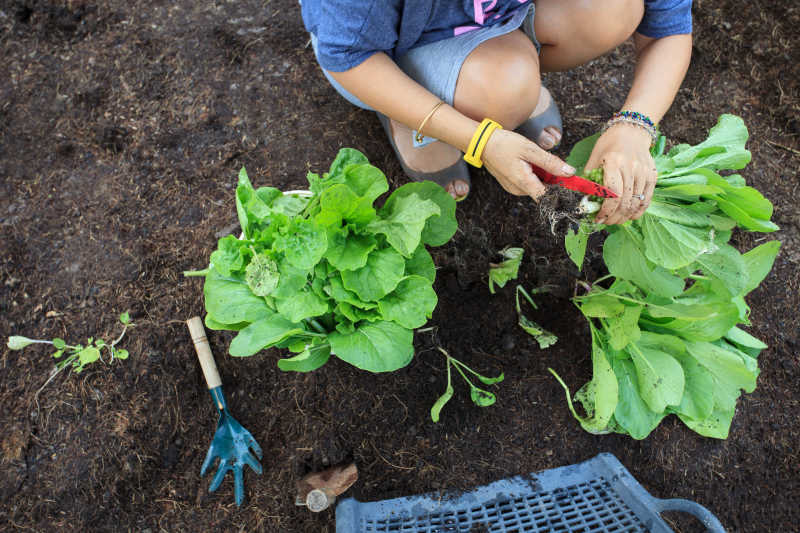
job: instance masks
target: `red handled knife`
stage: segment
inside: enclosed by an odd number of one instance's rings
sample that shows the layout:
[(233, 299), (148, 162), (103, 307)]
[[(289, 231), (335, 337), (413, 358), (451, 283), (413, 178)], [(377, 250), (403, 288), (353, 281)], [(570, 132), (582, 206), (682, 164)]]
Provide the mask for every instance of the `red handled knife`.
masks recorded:
[(562, 186), (562, 187), (589, 195), (605, 198), (615, 198), (619, 196), (608, 188), (585, 178), (580, 177), (576, 175), (570, 176), (557, 176), (535, 165), (531, 164), (532, 169), (542, 182), (549, 184)]

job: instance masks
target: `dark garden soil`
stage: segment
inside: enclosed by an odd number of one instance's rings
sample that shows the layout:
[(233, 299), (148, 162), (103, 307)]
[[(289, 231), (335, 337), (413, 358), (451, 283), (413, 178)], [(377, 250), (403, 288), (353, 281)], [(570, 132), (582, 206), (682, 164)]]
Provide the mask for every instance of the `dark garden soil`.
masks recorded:
[[(742, 396), (727, 441), (702, 438), (670, 416), (645, 440), (587, 434), (569, 414), (562, 389), (546, 370), (552, 366), (574, 390), (590, 378), (589, 332), (568, 298), (579, 275), (563, 252), (564, 223), (551, 228), (533, 201), (508, 195), (483, 171), (475, 173), (473, 194), (458, 207), (459, 231), (450, 243), (434, 251), (439, 299), (430, 331), (416, 334), (417, 355), (407, 369), (373, 376), (335, 359), (313, 374), (281, 373), (273, 351), (237, 361), (225, 354), (232, 334), (209, 332), (231, 410), (264, 447), (263, 476), (246, 473), (246, 503), (237, 510), (230, 478), (212, 495), (199, 471), (217, 419), (183, 320), (203, 313), (202, 279), (182, 277), (182, 271), (205, 266), (218, 237), (236, 230), (233, 190), (238, 169), (244, 164), (255, 184), (301, 189), (307, 170), (323, 171), (343, 145), (358, 148), (398, 186), (405, 181), (375, 116), (346, 104), (328, 85), (316, 64), (294, 0), (188, 1), (0, 0), (0, 336), (3, 340), (0, 387), (0, 531), (212, 531), (333, 532), (333, 511), (314, 515), (294, 505), (294, 482), (307, 472), (353, 459), (361, 476), (348, 494), (367, 501), (444, 489), (461, 490), (506, 477), (582, 461), (602, 452), (612, 452), (654, 496), (693, 498), (712, 510), (731, 531), (784, 532), (800, 530), (800, 293), (800, 195), (798, 177), (800, 162), (800, 8), (795, 1), (695, 0), (695, 47), (691, 70), (662, 128), (674, 142), (700, 142), (722, 112), (742, 115), (751, 132), (752, 161), (744, 176), (774, 202), (780, 231), (772, 235), (737, 233), (734, 243), (744, 251), (764, 239), (778, 238), (785, 243), (771, 274), (751, 296), (753, 333), (771, 346), (760, 357), (761, 374), (756, 392)], [(620, 105), (632, 76), (630, 44), (578, 70), (549, 76), (546, 82), (562, 107), (566, 127), (565, 148), (592, 132)], [(53, 365), (44, 347), (9, 352), (4, 338), (14, 334), (79, 342), (90, 336), (111, 339), (120, 333), (116, 316), (129, 309), (136, 325), (120, 344), (132, 354), (128, 361), (93, 365), (81, 374), (60, 374), (37, 395)], [(485, 280), (489, 264), (507, 244), (525, 247), (520, 282), (527, 288), (556, 283), (560, 290), (538, 298), (540, 309), (528, 315), (559, 335), (559, 343), (542, 352), (516, 325), (512, 285), (490, 296)], [(494, 407), (475, 408), (460, 381), (438, 424), (430, 422), (429, 407), (446, 386), (439, 345), (483, 373), (506, 372)], [(681, 531), (697, 531), (697, 523), (669, 516)], [(591, 260), (584, 276), (598, 274)]]

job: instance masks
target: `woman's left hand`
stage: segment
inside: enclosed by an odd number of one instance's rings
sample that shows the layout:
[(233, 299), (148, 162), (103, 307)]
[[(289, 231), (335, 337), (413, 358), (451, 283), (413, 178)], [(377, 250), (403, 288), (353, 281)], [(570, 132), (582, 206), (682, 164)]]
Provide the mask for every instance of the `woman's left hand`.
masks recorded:
[(602, 166), (604, 170), (604, 184), (618, 194), (618, 198), (609, 198), (604, 201), (594, 220), (599, 223), (610, 224), (620, 224), (631, 219), (638, 219), (648, 207), (656, 184), (657, 174), (654, 161), (650, 153), (651, 138), (646, 130), (633, 124), (622, 122), (612, 126), (600, 136), (585, 167), (586, 171)]

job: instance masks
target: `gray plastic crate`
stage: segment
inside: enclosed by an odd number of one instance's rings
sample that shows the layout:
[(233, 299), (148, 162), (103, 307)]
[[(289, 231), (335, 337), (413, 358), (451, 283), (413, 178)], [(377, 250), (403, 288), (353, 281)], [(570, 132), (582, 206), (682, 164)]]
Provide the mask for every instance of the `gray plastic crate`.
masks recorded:
[(664, 533), (672, 531), (658, 514), (665, 511), (683, 511), (694, 515), (713, 533), (726, 533), (719, 520), (703, 506), (685, 499), (660, 499), (652, 497), (612, 454), (603, 453), (582, 463), (553, 469), (524, 477), (518, 476), (452, 496), (437, 493), (372, 502), (361, 503), (352, 498), (341, 500), (336, 509), (336, 533), (468, 533), (577, 532), (641, 532)]

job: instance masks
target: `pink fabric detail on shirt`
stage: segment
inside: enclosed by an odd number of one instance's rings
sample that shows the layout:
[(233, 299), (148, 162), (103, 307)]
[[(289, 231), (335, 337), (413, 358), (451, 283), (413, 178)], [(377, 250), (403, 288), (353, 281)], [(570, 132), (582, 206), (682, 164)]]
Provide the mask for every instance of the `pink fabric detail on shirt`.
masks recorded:
[(458, 27), (454, 27), (454, 36), (456, 36), (476, 30), (482, 28), (479, 26), (462, 26)]
[(489, 11), (497, 5), (497, 0), (489, 0), (490, 3), (485, 10), (483, 6), (485, 0), (473, 0), (474, 14), (474, 18), (475, 22), (482, 25), (484, 22)]

